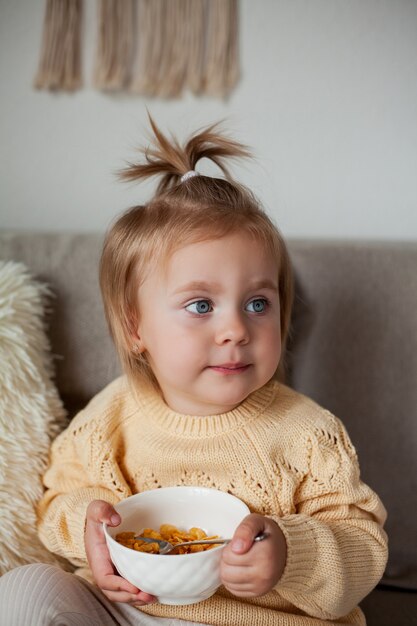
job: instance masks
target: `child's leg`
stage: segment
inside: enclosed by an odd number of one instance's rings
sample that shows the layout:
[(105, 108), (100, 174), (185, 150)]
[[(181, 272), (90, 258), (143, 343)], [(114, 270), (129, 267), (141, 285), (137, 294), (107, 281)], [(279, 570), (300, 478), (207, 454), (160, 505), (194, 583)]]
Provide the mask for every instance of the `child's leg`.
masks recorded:
[(0, 624), (6, 626), (166, 626), (200, 626), (194, 623), (148, 616), (130, 605), (110, 602), (97, 588), (80, 578), (51, 565), (35, 564), (17, 568), (0, 577)]
[(99, 589), (96, 595), (88, 584), (76, 576), (65, 572), (54, 566), (42, 564), (34, 564), (17, 568), (2, 576), (0, 580), (0, 624), (15, 626), (31, 625), (36, 626), (83, 626), (89, 624), (93, 626), (113, 626), (118, 623), (111, 615), (107, 609), (104, 596), (100, 595), (104, 601), (99, 596)]

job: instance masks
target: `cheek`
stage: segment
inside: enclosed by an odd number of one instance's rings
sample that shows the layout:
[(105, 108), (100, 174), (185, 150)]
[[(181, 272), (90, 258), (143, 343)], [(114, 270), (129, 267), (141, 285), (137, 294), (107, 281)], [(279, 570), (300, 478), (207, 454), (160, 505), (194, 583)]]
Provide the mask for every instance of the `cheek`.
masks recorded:
[(275, 319), (269, 319), (268, 322), (261, 326), (259, 330), (259, 334), (265, 342), (269, 341), (275, 345), (281, 343), (281, 336), (280, 323)]
[(272, 363), (279, 360), (281, 355), (281, 336), (280, 327), (275, 324), (271, 324), (271, 327), (263, 334), (262, 339), (262, 350), (266, 351), (267, 359)]
[(155, 334), (152, 341), (148, 345), (148, 351), (156, 366), (168, 368), (178, 373), (187, 369), (187, 367), (196, 355), (198, 351), (192, 336), (186, 333), (182, 333), (178, 328), (174, 329), (168, 325), (161, 326), (161, 331)]
[(199, 371), (206, 364), (208, 351), (208, 347), (200, 335), (193, 332), (182, 331), (178, 328), (175, 337), (171, 337), (170, 346), (170, 354), (165, 360), (168, 364), (168, 359), (173, 372), (180, 378), (187, 379), (194, 376), (196, 371)]

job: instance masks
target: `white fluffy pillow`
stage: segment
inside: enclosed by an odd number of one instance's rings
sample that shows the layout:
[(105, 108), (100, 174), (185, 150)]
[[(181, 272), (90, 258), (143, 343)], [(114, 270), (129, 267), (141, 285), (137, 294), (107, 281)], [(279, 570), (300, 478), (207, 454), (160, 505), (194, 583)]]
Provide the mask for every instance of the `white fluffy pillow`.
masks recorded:
[(61, 430), (65, 422), (65, 412), (57, 391), (51, 379), (53, 370), (49, 344), (43, 324), (45, 302), (51, 294), (48, 288), (32, 279), (26, 267), (20, 263), (0, 261), (0, 575), (19, 565), (36, 562), (58, 563), (64, 565), (63, 561), (50, 553), (40, 542), (36, 533), (35, 505), (43, 491), (41, 479), (46, 467), (51, 439)]

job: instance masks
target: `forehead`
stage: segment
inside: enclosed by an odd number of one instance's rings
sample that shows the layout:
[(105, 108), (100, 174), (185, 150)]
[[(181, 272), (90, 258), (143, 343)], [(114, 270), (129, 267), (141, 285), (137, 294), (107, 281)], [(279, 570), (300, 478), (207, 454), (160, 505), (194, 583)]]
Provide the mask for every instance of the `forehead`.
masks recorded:
[(248, 276), (262, 278), (266, 277), (270, 278), (278, 276), (278, 265), (277, 260), (267, 246), (262, 244), (258, 239), (246, 233), (234, 233), (224, 237), (189, 243), (174, 250), (167, 260), (162, 269), (162, 275), (166, 280), (191, 279), (197, 280), (203, 278), (212, 280), (227, 279), (243, 276)]

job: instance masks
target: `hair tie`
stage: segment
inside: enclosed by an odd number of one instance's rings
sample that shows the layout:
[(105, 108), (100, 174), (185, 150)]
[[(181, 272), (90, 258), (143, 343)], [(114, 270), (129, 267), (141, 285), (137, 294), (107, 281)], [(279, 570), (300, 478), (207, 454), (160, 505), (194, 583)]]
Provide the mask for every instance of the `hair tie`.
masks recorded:
[(191, 170), (187, 172), (182, 176), (181, 177), (180, 182), (182, 183), (195, 176), (199, 176), (199, 172), (198, 172), (194, 170)]

